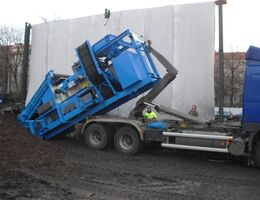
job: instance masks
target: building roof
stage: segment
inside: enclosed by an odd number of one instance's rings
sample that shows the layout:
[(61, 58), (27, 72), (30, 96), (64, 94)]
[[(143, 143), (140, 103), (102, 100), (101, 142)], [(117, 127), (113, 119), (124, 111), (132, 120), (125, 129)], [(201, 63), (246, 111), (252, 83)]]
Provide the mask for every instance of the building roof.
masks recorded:
[[(227, 60), (245, 60), (246, 54), (246, 52), (226, 52), (228, 53), (224, 53), (224, 59)], [(218, 61), (219, 59), (219, 52), (215, 52), (215, 60)]]

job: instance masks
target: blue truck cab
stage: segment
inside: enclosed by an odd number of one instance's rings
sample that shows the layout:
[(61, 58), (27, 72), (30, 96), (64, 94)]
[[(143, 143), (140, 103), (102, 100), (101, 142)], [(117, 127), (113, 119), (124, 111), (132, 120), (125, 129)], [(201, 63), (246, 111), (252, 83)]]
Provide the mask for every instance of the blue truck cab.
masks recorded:
[(248, 52), (247, 50), (246, 59), (246, 69), (245, 74), (244, 89), (243, 110), (243, 121), (244, 125), (250, 126), (253, 125), (260, 125), (260, 48), (254, 47), (255, 46), (250, 46)]
[(260, 128), (260, 48), (254, 46), (250, 46), (247, 52), (246, 57), (246, 65), (244, 85), (243, 109), (243, 115), (242, 120), (243, 130), (248, 134), (249, 138), (248, 149), (252, 152), (257, 151), (258, 148), (260, 148), (260, 132), (259, 134)]

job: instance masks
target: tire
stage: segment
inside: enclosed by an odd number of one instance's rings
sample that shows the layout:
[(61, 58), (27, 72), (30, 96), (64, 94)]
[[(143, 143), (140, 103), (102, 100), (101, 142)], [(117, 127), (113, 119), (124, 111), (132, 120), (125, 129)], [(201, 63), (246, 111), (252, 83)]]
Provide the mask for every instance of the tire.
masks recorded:
[(110, 145), (112, 140), (111, 136), (111, 132), (103, 125), (102, 124), (94, 123), (95, 124), (91, 124), (86, 130), (84, 134), (85, 142), (89, 148), (102, 150), (103, 149), (104, 149)]
[(260, 141), (259, 139), (256, 143), (254, 150), (254, 158), (256, 166), (260, 169)]
[(141, 143), (140, 138), (138, 133), (134, 128), (128, 127), (121, 127), (123, 128), (119, 128), (116, 133), (114, 139), (114, 144), (115, 148), (118, 152), (130, 155), (137, 153), (141, 146)]

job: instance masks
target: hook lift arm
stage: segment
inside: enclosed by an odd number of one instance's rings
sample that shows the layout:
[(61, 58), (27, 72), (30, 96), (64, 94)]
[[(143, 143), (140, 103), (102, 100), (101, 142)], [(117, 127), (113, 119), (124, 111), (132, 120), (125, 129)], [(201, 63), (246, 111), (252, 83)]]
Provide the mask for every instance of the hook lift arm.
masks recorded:
[(148, 106), (154, 107), (157, 111), (165, 113), (179, 118), (188, 121), (192, 122), (196, 124), (210, 124), (209, 120), (204, 119), (187, 114), (178, 111), (171, 108), (166, 107), (162, 105), (156, 105), (152, 104), (152, 102), (161, 92), (164, 88), (165, 88), (175, 79), (178, 72), (176, 68), (161, 54), (152, 47), (151, 46), (151, 41), (148, 40), (147, 43), (148, 43), (147, 47), (150, 51), (158, 60), (165, 68), (167, 72), (164, 76), (155, 87), (148, 92), (148, 94), (138, 100), (134, 109), (130, 112), (129, 117), (132, 118), (137, 118), (142, 115), (143, 110)]
[(178, 72), (176, 68), (161, 54), (151, 46), (151, 42), (149, 39), (147, 42), (147, 47), (149, 50), (165, 68), (167, 72), (164, 76), (159, 82), (160, 83), (156, 84), (154, 88), (149, 91), (147, 95), (144, 96), (137, 101), (136, 106), (132, 110), (129, 115), (129, 118), (138, 118), (138, 116), (140, 116), (147, 105), (144, 104), (144, 102), (151, 103), (161, 92), (163, 90), (175, 79)]

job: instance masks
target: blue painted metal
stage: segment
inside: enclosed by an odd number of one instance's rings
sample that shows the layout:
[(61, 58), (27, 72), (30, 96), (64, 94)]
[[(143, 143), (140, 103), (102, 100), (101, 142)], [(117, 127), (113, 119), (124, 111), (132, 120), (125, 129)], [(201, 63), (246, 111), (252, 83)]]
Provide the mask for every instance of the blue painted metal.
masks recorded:
[(244, 89), (243, 110), (243, 117), (242, 121), (246, 123), (260, 123), (260, 48), (254, 47), (255, 46), (250, 46), (247, 52), (246, 59), (246, 67), (244, 85)]
[(168, 128), (166, 123), (162, 121), (156, 121), (154, 122), (150, 122), (147, 124), (147, 128), (156, 129), (167, 129)]
[(130, 100), (150, 89), (161, 79), (148, 49), (144, 43), (128, 30), (117, 36), (109, 34), (93, 45), (93, 46), (87, 41), (76, 49), (77, 55), (79, 60), (77, 65), (73, 67), (74, 74), (59, 81), (57, 81), (56, 75), (52, 70), (47, 73), (45, 79), (28, 104), (19, 117), (23, 125), (31, 130), (32, 134), (45, 139), (49, 139), (59, 134), (61, 134), (74, 127), (78, 123), (83, 121), (89, 116), (104, 114)]

